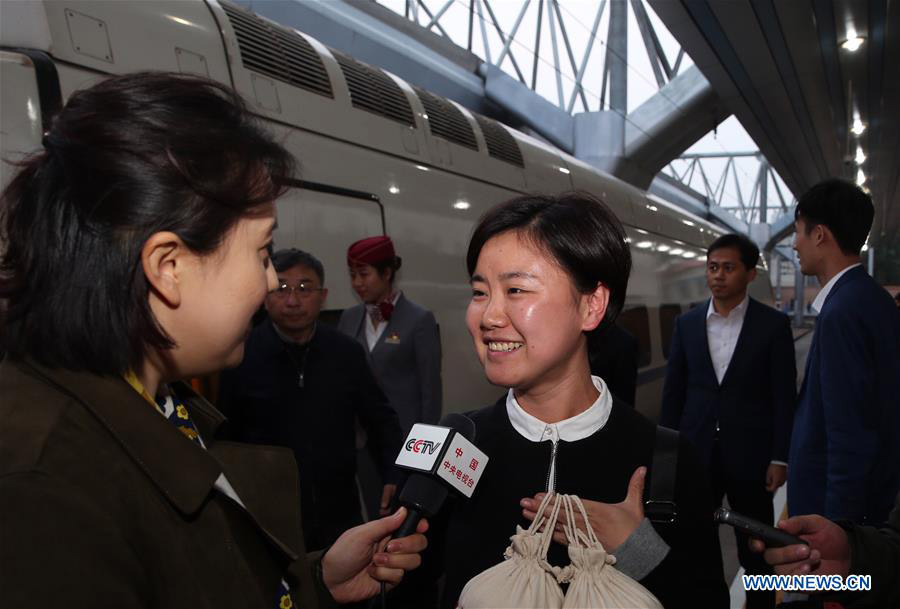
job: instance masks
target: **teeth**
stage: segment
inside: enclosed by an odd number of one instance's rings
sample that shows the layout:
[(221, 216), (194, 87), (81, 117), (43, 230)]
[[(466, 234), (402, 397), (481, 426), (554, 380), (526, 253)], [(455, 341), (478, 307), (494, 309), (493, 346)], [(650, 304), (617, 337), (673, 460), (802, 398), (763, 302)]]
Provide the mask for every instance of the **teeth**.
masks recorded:
[(488, 347), (490, 351), (503, 352), (509, 352), (514, 351), (522, 347), (522, 343), (514, 342), (489, 342)]

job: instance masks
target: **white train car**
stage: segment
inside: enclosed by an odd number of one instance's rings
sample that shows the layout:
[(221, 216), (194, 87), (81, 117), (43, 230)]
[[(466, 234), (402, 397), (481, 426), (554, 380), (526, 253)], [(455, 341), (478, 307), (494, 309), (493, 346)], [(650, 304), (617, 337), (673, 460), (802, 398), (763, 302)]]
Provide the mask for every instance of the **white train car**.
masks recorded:
[[(724, 230), (597, 170), (537, 140), (322, 45), (310, 35), (275, 24), (224, 0), (126, 1), (92, 0), (4, 1), (0, 3), (0, 105), (2, 158), (9, 161), (41, 147), (41, 134), (55, 108), (73, 92), (110, 75), (150, 69), (202, 74), (234, 87), (301, 163), (301, 180), (335, 187), (312, 190), (300, 183), (279, 202), (276, 247), (300, 247), (320, 257), (325, 265), (329, 316), (357, 303), (346, 275), (345, 250), (353, 240), (385, 231), (392, 236), (404, 261), (399, 283), (410, 298), (435, 312), (442, 335), (445, 412), (467, 410), (492, 402), (501, 392), (485, 381), (463, 322), (470, 291), (464, 263), (465, 247), (475, 223), (484, 210), (519, 193), (586, 189), (606, 201), (626, 226), (635, 263), (622, 322), (640, 342), (638, 409), (655, 419), (673, 319), (688, 307), (707, 298), (704, 276), (705, 247)], [(766, 273), (760, 273), (750, 292), (762, 301), (772, 301)], [(3, 162), (0, 181), (7, 182), (14, 168)]]

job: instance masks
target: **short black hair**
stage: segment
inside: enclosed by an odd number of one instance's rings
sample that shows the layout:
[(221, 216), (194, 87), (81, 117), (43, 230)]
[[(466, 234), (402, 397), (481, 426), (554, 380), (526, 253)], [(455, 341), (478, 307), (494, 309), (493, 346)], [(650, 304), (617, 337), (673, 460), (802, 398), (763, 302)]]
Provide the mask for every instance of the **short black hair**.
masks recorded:
[(601, 282), (611, 291), (605, 317), (594, 332), (599, 332), (614, 322), (624, 305), (631, 265), (631, 257), (624, 229), (618, 219), (603, 202), (587, 192), (574, 191), (553, 195), (526, 195), (515, 198), (490, 209), (483, 215), (470, 240), (466, 261), (470, 278), (474, 273), (480, 253), (486, 242), (497, 235), (511, 231), (520, 232), (549, 254), (570, 276), (579, 292), (585, 294), (593, 292)]
[(738, 250), (742, 262), (747, 270), (753, 270), (758, 263), (760, 254), (758, 246), (747, 236), (735, 233), (729, 233), (719, 237), (707, 248), (707, 258), (714, 251), (727, 248), (734, 248)]
[(841, 251), (847, 255), (858, 255), (866, 241), (874, 219), (874, 207), (871, 197), (857, 185), (842, 179), (832, 178), (818, 183), (804, 193), (800, 198), (795, 209), (795, 218), (804, 220), (807, 233), (816, 225), (822, 225), (828, 228), (834, 237)]
[(170, 230), (198, 255), (213, 254), (239, 220), (258, 213), (262, 204), (273, 201), (284, 192), (279, 177), (292, 177), (295, 159), (252, 118), (238, 94), (228, 87), (203, 77), (157, 72), (142, 72), (113, 77), (72, 95), (44, 137), (44, 149), (26, 158), (0, 199), (0, 231), (5, 244), (0, 261), (0, 290), (3, 344), (9, 356), (17, 359), (30, 357), (42, 365), (116, 376), (139, 368), (150, 349), (171, 349), (175, 343), (155, 319), (149, 304), (149, 286), (141, 265), (141, 250), (150, 235)]
[(272, 254), (271, 258), (275, 271), (279, 273), (300, 265), (304, 266), (313, 270), (319, 279), (321, 284), (324, 285), (324, 267), (321, 261), (313, 255), (305, 251), (294, 248), (288, 248), (286, 249), (281, 249)]

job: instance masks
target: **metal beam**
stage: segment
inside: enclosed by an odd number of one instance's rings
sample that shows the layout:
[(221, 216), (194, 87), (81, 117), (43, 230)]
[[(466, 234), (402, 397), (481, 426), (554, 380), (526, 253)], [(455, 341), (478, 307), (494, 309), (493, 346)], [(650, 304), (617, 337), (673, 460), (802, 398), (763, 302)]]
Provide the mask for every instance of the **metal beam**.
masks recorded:
[(574, 151), (574, 118), (544, 98), (531, 92), (525, 85), (495, 66), (483, 62), (477, 71), (484, 80), (484, 94), (487, 99), (510, 112), (516, 119), (527, 125), (560, 149), (570, 153)]

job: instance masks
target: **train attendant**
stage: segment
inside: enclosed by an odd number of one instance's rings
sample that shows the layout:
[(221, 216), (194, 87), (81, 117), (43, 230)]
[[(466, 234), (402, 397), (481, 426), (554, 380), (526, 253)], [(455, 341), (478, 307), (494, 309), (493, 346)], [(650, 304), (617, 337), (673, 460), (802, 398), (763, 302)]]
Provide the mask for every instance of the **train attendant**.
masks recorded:
[[(472, 498), (453, 506), (440, 539), (446, 579), (442, 607), (453, 607), (468, 579), (501, 561), (516, 523), (527, 527), (544, 492), (553, 491), (581, 496), (601, 543), (618, 558), (617, 567), (649, 589), (667, 607), (728, 607), (717, 533), (709, 514), (709, 488), (703, 469), (684, 441), (679, 444), (676, 486), (677, 519), (674, 524), (651, 524), (644, 516), (642, 498), (644, 475), (654, 453), (655, 425), (610, 394), (604, 379), (589, 374), (588, 345), (591, 334), (614, 322), (624, 303), (631, 261), (623, 227), (605, 205), (584, 192), (552, 196), (527, 195), (488, 210), (474, 231), (466, 257), (473, 291), (465, 319), (489, 382), (509, 390), (496, 404), (470, 414), (477, 426), (477, 444), (491, 459)], [(552, 564), (568, 565), (564, 536), (558, 532), (548, 558)]]
[(400, 418), (401, 425), (405, 434), (416, 422), (435, 423), (440, 419), (442, 394), (441, 371), (441, 348), (438, 328), (433, 314), (410, 300), (396, 286), (396, 275), (401, 266), (401, 258), (397, 256), (391, 238), (386, 236), (376, 236), (359, 240), (348, 247), (347, 260), (352, 286), (362, 303), (343, 312), (339, 324), (341, 330), (354, 337), (366, 348), (375, 374)]
[(240, 363), (251, 317), (277, 280), (268, 256), (278, 194), (277, 177), (290, 175), (294, 159), (255, 123), (236, 94), (225, 86), (200, 78), (159, 73), (138, 73), (109, 79), (73, 95), (45, 135), (44, 150), (26, 159), (2, 197), (3, 256), (0, 271), (2, 338), (7, 355), (0, 370), (0, 608), (56, 607), (279, 608), (356, 601), (375, 595), (382, 581), (397, 583), (406, 569), (415, 568), (426, 541), (421, 533), (390, 542), (382, 551), (377, 543), (402, 523), (404, 512), (346, 531), (325, 554), (306, 555), (300, 526), (298, 477), (290, 450), (222, 442), (216, 435), (224, 417), (179, 381)]

